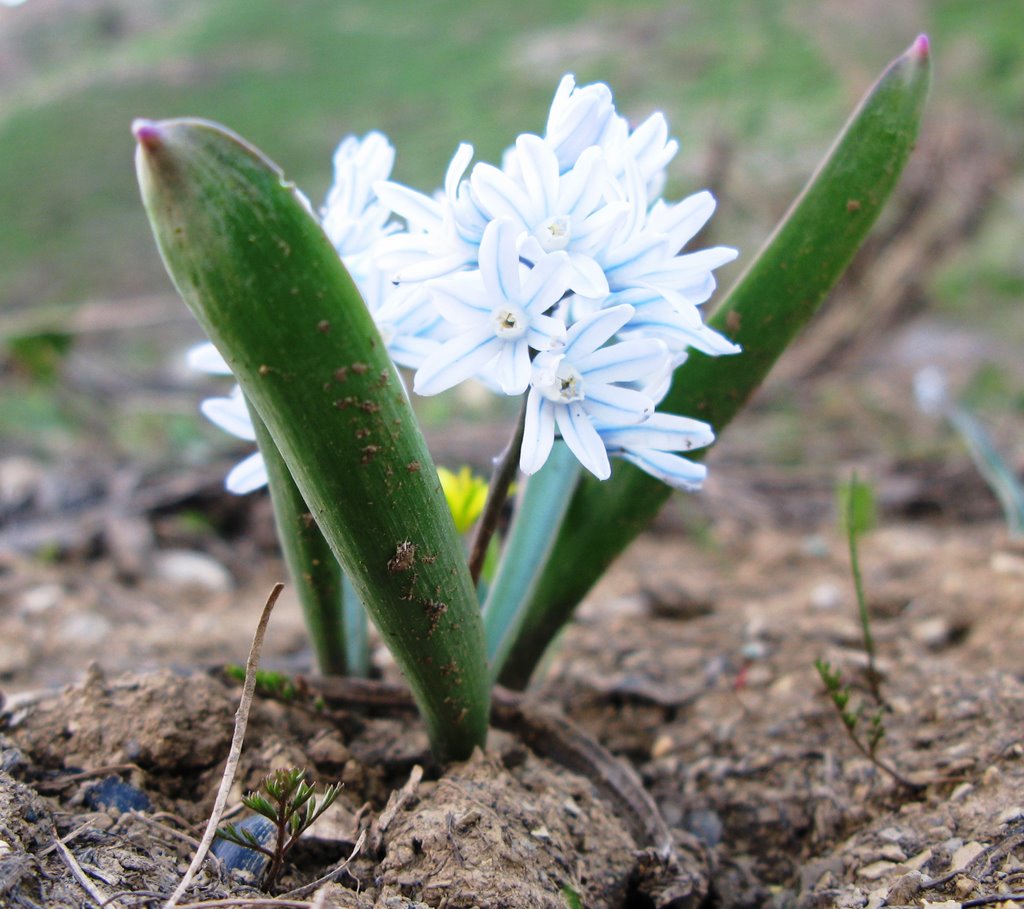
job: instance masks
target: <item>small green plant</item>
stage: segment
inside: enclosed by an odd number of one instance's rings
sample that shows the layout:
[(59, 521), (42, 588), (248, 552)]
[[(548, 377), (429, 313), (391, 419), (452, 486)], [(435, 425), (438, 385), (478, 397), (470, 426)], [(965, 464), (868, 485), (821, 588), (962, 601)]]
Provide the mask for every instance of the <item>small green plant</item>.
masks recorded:
[[(261, 670), (256, 671), (256, 692), (262, 696), (276, 699), (285, 702), (289, 702), (295, 699), (298, 693), (298, 689), (294, 681), (286, 674), (272, 670)], [(224, 667), (224, 674), (237, 682), (244, 682), (245, 676), (245, 667), (237, 664), (229, 664)]]
[(882, 705), (881, 681), (876, 662), (876, 651), (859, 559), (859, 537), (874, 526), (876, 513), (873, 490), (870, 484), (860, 480), (854, 471), (848, 484), (841, 485), (839, 492), (840, 510), (847, 539), (851, 568), (865, 653), (868, 661), (865, 673), (868, 687), (877, 704)]
[(274, 826), (273, 842), (265, 843), (250, 830), (233, 823), (226, 823), (218, 832), (218, 838), (265, 855), (269, 860), (261, 885), (269, 891), (274, 888), (283, 870), (286, 857), (302, 835), (335, 801), (340, 790), (340, 784), (327, 786), (318, 802), (315, 793), (315, 786), (305, 782), (306, 771), (296, 768), (282, 768), (268, 775), (262, 782), (258, 790), (249, 793), (242, 798), (243, 804), (251, 810), (268, 819)]
[(851, 691), (849, 685), (845, 683), (839, 670), (826, 661), (819, 659), (814, 663), (830, 701), (834, 707), (849, 738), (859, 752), (873, 764), (903, 786), (911, 790), (921, 789), (921, 785), (910, 780), (894, 767), (879, 756), (878, 752), (886, 733), (884, 726), (885, 705), (877, 703), (870, 710), (863, 699), (855, 708), (851, 707)]
[(854, 708), (851, 704), (851, 690), (838, 669), (823, 659), (815, 660), (816, 670), (848, 736), (858, 751), (876, 766), (901, 784), (911, 789), (921, 788), (879, 757), (878, 752), (885, 735), (884, 719), (888, 708), (881, 695), (881, 677), (876, 664), (876, 652), (859, 560), (858, 537), (874, 526), (876, 513), (873, 490), (870, 484), (859, 479), (855, 471), (848, 482), (838, 488), (839, 509), (849, 548), (851, 573), (853, 580), (864, 649), (867, 659), (865, 678), (872, 706), (864, 698)]

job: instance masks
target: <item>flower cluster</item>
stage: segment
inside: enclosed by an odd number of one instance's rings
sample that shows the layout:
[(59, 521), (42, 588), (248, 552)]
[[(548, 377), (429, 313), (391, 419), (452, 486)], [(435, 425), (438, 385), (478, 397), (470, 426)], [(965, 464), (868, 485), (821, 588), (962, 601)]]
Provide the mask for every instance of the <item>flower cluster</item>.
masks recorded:
[[(431, 197), (389, 180), (395, 151), (380, 133), (343, 140), (334, 158), (335, 181), (322, 212), (322, 224), (363, 295), (395, 363), (414, 370), (413, 391), (423, 395), (437, 394), (473, 378), (501, 394), (528, 396), (520, 468), (529, 475), (543, 467), (557, 434), (588, 470), (603, 480), (610, 475), (609, 455), (621, 456), (676, 488), (697, 489), (705, 468), (676, 454), (709, 445), (714, 435), (704, 422), (655, 411), (668, 389), (673, 371), (692, 348), (714, 356), (736, 352), (739, 348), (704, 324), (699, 309), (716, 287), (713, 271), (737, 255), (727, 247), (681, 252), (712, 215), (716, 201), (705, 191), (671, 204), (660, 198), (667, 165), (678, 150), (662, 114), (655, 113), (633, 130), (617, 112), (606, 84), (579, 86), (567, 75), (558, 86), (543, 135), (521, 134), (498, 167), (472, 162), (473, 147), (460, 144), (447, 172), (443, 190)], [(229, 432), (253, 438), (245, 403), (238, 392), (203, 403), (204, 414)], [(230, 489), (243, 492), (266, 480), (257, 455), (237, 466), (227, 480)], [(192, 352), (193, 365), (222, 372), (227, 367), (205, 347)]]

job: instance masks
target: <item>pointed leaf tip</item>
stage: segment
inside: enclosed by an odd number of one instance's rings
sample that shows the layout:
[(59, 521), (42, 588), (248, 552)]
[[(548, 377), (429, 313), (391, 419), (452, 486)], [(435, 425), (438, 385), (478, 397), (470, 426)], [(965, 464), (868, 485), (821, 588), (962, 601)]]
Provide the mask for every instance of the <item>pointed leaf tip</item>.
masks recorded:
[(132, 128), (133, 135), (138, 143), (145, 148), (152, 149), (158, 146), (162, 137), (160, 126), (157, 122), (148, 119), (138, 118), (133, 121)]
[(927, 35), (922, 32), (915, 40), (908, 51), (908, 55), (918, 63), (923, 63), (928, 59), (930, 52), (930, 41)]

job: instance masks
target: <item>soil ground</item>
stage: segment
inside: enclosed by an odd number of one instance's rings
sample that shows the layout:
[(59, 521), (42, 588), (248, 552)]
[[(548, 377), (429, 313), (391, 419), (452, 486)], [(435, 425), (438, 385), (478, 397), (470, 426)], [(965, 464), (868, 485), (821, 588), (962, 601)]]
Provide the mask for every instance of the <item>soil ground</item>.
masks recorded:
[[(572, 906), (575, 893), (585, 906), (918, 906), (950, 900), (963, 905), (1024, 889), (1024, 697), (1019, 646), (1024, 630), (1024, 548), (1007, 540), (995, 503), (966, 463), (875, 469), (883, 520), (861, 543), (861, 561), (877, 649), (885, 734), (877, 754), (889, 773), (857, 751), (824, 692), (813, 663), (821, 658), (840, 670), (867, 725), (874, 712), (844, 539), (836, 530), (827, 486), (804, 467), (787, 484), (743, 485), (744, 467), (722, 461), (702, 507), (720, 514), (708, 528), (692, 505), (669, 511), (590, 595), (529, 698), (554, 708), (636, 770), (675, 838), (688, 885), (642, 891), (649, 845), (588, 774), (536, 754), (505, 731), (493, 731), (488, 753), (443, 771), (431, 765), (418, 721), (404, 708), (332, 703), (318, 713), (307, 697), (290, 704), (258, 698), (232, 802), (270, 770), (288, 764), (307, 767), (318, 781), (346, 784), (328, 825), (299, 847), (282, 887), (299, 887), (357, 852), (337, 881), (317, 896), (320, 906)], [(0, 767), (0, 906), (90, 906), (58, 838), (99, 892), (121, 906), (156, 906), (180, 878), (221, 776), (239, 690), (212, 669), (244, 655), (259, 607), (282, 570), (261, 527), (270, 517), (260, 500), (227, 500), (209, 490), (197, 497), (215, 521), (234, 522), (238, 533), (228, 544), (204, 531), (191, 563), (178, 555), (187, 543), (174, 509), (148, 519), (147, 571), (132, 576), (110, 545), (47, 563), (14, 555), (4, 561), (0, 638), (7, 702)], [(264, 664), (300, 674), (309, 668), (298, 609), (286, 597), (273, 620)], [(251, 882), (210, 869), (188, 895), (193, 902), (261, 896)], [(111, 776), (146, 794), (146, 811), (104, 808), (95, 787)], [(384, 651), (375, 660), (385, 680), (398, 681)], [(760, 520), (766, 503), (779, 520)]]

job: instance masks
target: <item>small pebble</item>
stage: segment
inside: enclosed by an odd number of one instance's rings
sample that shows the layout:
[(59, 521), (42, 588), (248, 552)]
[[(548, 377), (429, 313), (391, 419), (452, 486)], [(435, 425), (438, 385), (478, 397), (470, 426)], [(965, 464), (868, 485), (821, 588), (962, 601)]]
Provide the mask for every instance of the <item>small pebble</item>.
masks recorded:
[(972, 784), (965, 782), (960, 784), (954, 789), (949, 798), (950, 801), (961, 801), (974, 792), (975, 788)]
[(189, 550), (166, 550), (156, 553), (153, 562), (153, 574), (160, 580), (182, 587), (195, 587), (214, 592), (229, 592), (234, 586), (230, 572), (219, 562), (206, 554)]
[(669, 754), (676, 748), (676, 744), (672, 736), (665, 734), (661, 734), (655, 740), (651, 747), (651, 759), (657, 759), (663, 757)]
[(1000, 812), (996, 819), (997, 825), (1006, 825), (1021, 820), (1024, 816), (1024, 809), (1020, 806), (1012, 806)]
[(991, 567), (994, 573), (1008, 575), (1024, 576), (1024, 557), (1005, 552), (997, 552), (992, 555), (990, 562)]
[(861, 868), (857, 871), (857, 876), (869, 881), (878, 880), (884, 876), (897, 866), (895, 863), (890, 861), (875, 861)]
[(954, 852), (950, 861), (950, 870), (960, 870), (966, 868), (986, 847), (982, 844), (976, 841), (971, 841), (964, 844)]
[(813, 609), (821, 611), (835, 610), (843, 603), (843, 594), (839, 586), (832, 582), (824, 582), (815, 586), (810, 593), (810, 604)]
[(57, 584), (45, 584), (26, 590), (20, 597), (16, 608), (19, 615), (26, 617), (42, 615), (58, 606), (65, 594), (64, 588)]
[(949, 644), (953, 636), (953, 629), (948, 620), (941, 616), (934, 616), (915, 623), (910, 630), (911, 637), (919, 644), (930, 650), (940, 650)]
[(113, 809), (121, 813), (134, 810), (139, 811), (152, 811), (152, 804), (146, 793), (112, 774), (86, 790), (83, 796), (83, 803), (92, 810)]

